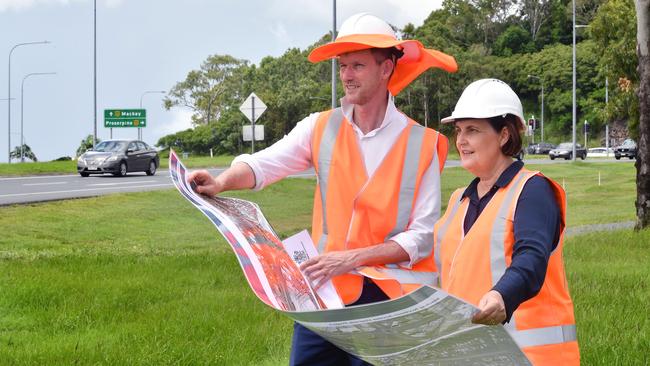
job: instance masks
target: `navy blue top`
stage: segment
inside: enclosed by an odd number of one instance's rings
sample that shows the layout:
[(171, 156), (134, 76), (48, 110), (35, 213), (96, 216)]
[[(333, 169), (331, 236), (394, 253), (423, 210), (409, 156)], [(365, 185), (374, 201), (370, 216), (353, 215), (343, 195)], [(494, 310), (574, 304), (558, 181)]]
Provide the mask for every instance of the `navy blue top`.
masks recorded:
[[(545, 278), (550, 253), (554, 250), (559, 240), (561, 221), (559, 208), (552, 188), (548, 180), (540, 176), (534, 176), (526, 182), (518, 199), (514, 219), (514, 234), (515, 240), (511, 264), (493, 288), (503, 296), (506, 312), (506, 323), (510, 320), (512, 314), (520, 304), (536, 295), (540, 290)], [(463, 193), (462, 198), (469, 197), (469, 204), (464, 223), (464, 233), (468, 232), (482, 211), (487, 205), (498, 189), (506, 186), (522, 168), (524, 164), (520, 161), (515, 161), (502, 173), (494, 185), (483, 197), (479, 199), (477, 189), (479, 178), (475, 178)]]

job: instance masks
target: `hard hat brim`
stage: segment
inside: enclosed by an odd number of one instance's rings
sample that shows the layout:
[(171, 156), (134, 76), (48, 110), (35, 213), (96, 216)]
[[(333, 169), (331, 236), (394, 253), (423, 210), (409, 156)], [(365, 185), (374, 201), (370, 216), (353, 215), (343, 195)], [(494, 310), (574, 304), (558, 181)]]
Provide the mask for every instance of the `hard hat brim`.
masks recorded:
[(411, 40), (398, 40), (386, 35), (373, 35), (364, 34), (360, 35), (351, 35), (338, 38), (333, 42), (315, 48), (309, 55), (308, 60), (313, 63), (333, 58), (346, 53), (373, 48), (384, 48), (397, 47), (405, 53), (398, 61), (388, 86), (388, 88), (392, 95), (396, 95), (421, 74), (429, 68), (440, 68), (448, 72), (456, 72), (458, 67), (454, 57), (433, 49), (426, 49), (419, 41)]
[[(487, 119), (492, 118), (497, 116), (492, 115), (478, 116), (479, 115), (467, 116), (455, 116), (453, 115), (448, 117), (442, 118), (440, 122), (444, 124), (453, 123), (459, 120), (470, 119)], [(519, 123), (518, 127), (521, 131), (525, 130), (526, 126), (521, 116), (516, 113), (508, 113), (514, 115)]]

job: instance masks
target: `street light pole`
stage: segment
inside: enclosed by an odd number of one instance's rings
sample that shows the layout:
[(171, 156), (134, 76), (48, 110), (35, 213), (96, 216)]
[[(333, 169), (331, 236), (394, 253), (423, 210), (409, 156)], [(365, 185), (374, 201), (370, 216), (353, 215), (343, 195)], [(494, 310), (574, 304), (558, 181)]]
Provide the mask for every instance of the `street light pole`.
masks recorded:
[(24, 120), (23, 115), (24, 117), (24, 84), (26, 79), (31, 76), (42, 75), (53, 75), (57, 73), (53, 72), (46, 72), (44, 73), (30, 73), (24, 76), (22, 80), (21, 87), (21, 125), (20, 130), (21, 130), (20, 134), (21, 136), (20, 141), (21, 163), (24, 163)]
[[(332, 99), (332, 109), (336, 109), (337, 105), (337, 63), (336, 58), (332, 58), (331, 62), (332, 68), (332, 82), (331, 80), (332, 87), (331, 91)], [(332, 42), (334, 42), (336, 38), (337, 33), (336, 28), (336, 0), (333, 0), (333, 19), (332, 38)]]
[(609, 122), (607, 117), (608, 97), (608, 91), (609, 85), (608, 80), (608, 76), (606, 76), (605, 85), (605, 92), (606, 112), (606, 140), (606, 156), (609, 157)]
[[(146, 91), (142, 93), (140, 97), (140, 109), (144, 108), (143, 107), (143, 97), (147, 94), (162, 94), (167, 93), (164, 91)], [(138, 127), (138, 140), (142, 140), (142, 132), (140, 127)]]
[(575, 7), (575, 0), (572, 0), (572, 160), (575, 161), (576, 159), (576, 23), (575, 18), (576, 14)]
[(539, 79), (541, 86), (541, 142), (545, 141), (544, 140), (544, 82), (542, 78), (538, 76), (534, 75), (528, 75), (529, 78)]
[(93, 149), (97, 148), (96, 147), (97, 135), (97, 29), (96, 22), (97, 24), (96, 7), (97, 1), (95, 0), (93, 2), (93, 12), (94, 16), (93, 21), (93, 81), (93, 116), (94, 114), (93, 123)]
[(52, 42), (47, 41), (42, 41), (21, 43), (14, 45), (11, 49), (9, 53), (8, 60), (8, 96), (7, 100), (8, 106), (8, 122), (7, 120), (8, 128), (8, 163), (11, 163), (10, 153), (11, 155), (11, 99), (12, 101), (11, 94), (11, 56), (14, 50), (15, 49), (20, 46), (42, 44), (48, 44)]

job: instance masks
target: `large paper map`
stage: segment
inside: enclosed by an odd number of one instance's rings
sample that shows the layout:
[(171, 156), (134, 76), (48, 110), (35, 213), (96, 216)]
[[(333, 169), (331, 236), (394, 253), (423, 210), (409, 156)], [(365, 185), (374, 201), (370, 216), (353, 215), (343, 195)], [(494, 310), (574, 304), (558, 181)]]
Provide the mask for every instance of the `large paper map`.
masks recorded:
[[(181, 194), (206, 216), (217, 228), (232, 248), (251, 288), (260, 300), (327, 339), (341, 348), (375, 365), (531, 365), (524, 354), (502, 326), (488, 326), (472, 324), (469, 320), (477, 308), (441, 290), (426, 286), (398, 299), (353, 307), (343, 307), (330, 288), (314, 291), (296, 264), (313, 252), (313, 248), (304, 252), (289, 250), (278, 237), (256, 204), (240, 199), (202, 196), (193, 191), (191, 182), (187, 181), (187, 171), (175, 153), (171, 150), (169, 166), (172, 181)], [(314, 244), (301, 242), (298, 248)]]

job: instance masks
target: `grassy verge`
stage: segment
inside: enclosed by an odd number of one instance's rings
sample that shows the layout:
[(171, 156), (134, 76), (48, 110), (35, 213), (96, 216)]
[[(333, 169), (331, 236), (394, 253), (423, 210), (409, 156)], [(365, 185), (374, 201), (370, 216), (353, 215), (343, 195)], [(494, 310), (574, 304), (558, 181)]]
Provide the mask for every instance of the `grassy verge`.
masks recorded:
[(648, 315), (648, 306), (650, 299), (650, 229), (639, 233), (624, 231), (592, 233), (567, 239), (565, 254), (565, 262), (570, 290), (573, 298), (583, 365), (650, 365), (650, 356), (647, 351), (650, 347), (650, 319)]
[[(526, 168), (539, 171), (563, 185), (567, 194), (567, 222), (569, 226), (626, 221), (635, 220), (634, 203), (636, 195), (635, 180), (635, 166), (631, 163), (587, 163), (579, 162), (571, 164), (540, 164), (536, 165), (532, 162), (526, 162)], [(446, 168), (442, 176), (442, 199), (443, 211), (448, 203), (448, 199), (455, 188), (467, 186), (474, 177), (463, 168)], [(598, 185), (598, 177), (600, 173), (600, 185)]]
[[(0, 278), (0, 364), (32, 365), (49, 364), (102, 364), (106, 365), (215, 364), (240, 365), (285, 364), (290, 344), (291, 322), (254, 298), (230, 249), (207, 220), (174, 190), (0, 208)], [(311, 210), (307, 201), (313, 195), (311, 182), (292, 180), (272, 187), (271, 191), (247, 194), (246, 198), (253, 199), (262, 205), (283, 237), (309, 226)]]
[[(174, 190), (167, 190), (20, 206), (0, 207), (0, 325), (0, 364), (16, 365), (66, 364), (95, 365), (158, 365), (162, 364), (287, 365), (290, 344), (291, 322), (264, 305), (252, 294), (229, 247), (207, 220)], [(575, 302), (583, 365), (647, 365), (650, 333), (647, 305), (650, 300), (649, 233), (620, 232), (581, 235), (568, 239), (565, 253), (569, 283)], [(560, 164), (539, 166), (546, 174), (561, 181), (563, 176), (569, 195), (570, 224), (600, 223), (603, 216), (615, 222), (630, 219), (633, 213), (633, 168), (626, 164)], [(259, 192), (240, 192), (233, 195), (257, 202), (282, 238), (310, 226), (314, 180), (291, 178)], [(462, 168), (446, 169), (443, 179), (443, 206), (454, 187), (467, 184), (471, 178)], [(599, 169), (605, 184), (598, 187), (595, 177)]]
[[(0, 163), (0, 176), (16, 176), (46, 174), (77, 174), (76, 161), (51, 161), (49, 162), (39, 162), (17, 163), (8, 164), (6, 163)], [(184, 164), (191, 168), (225, 167), (230, 165), (235, 156), (215, 156), (211, 158), (208, 156), (190, 156), (183, 160)], [(160, 168), (166, 169), (168, 165), (167, 157), (160, 157)]]

